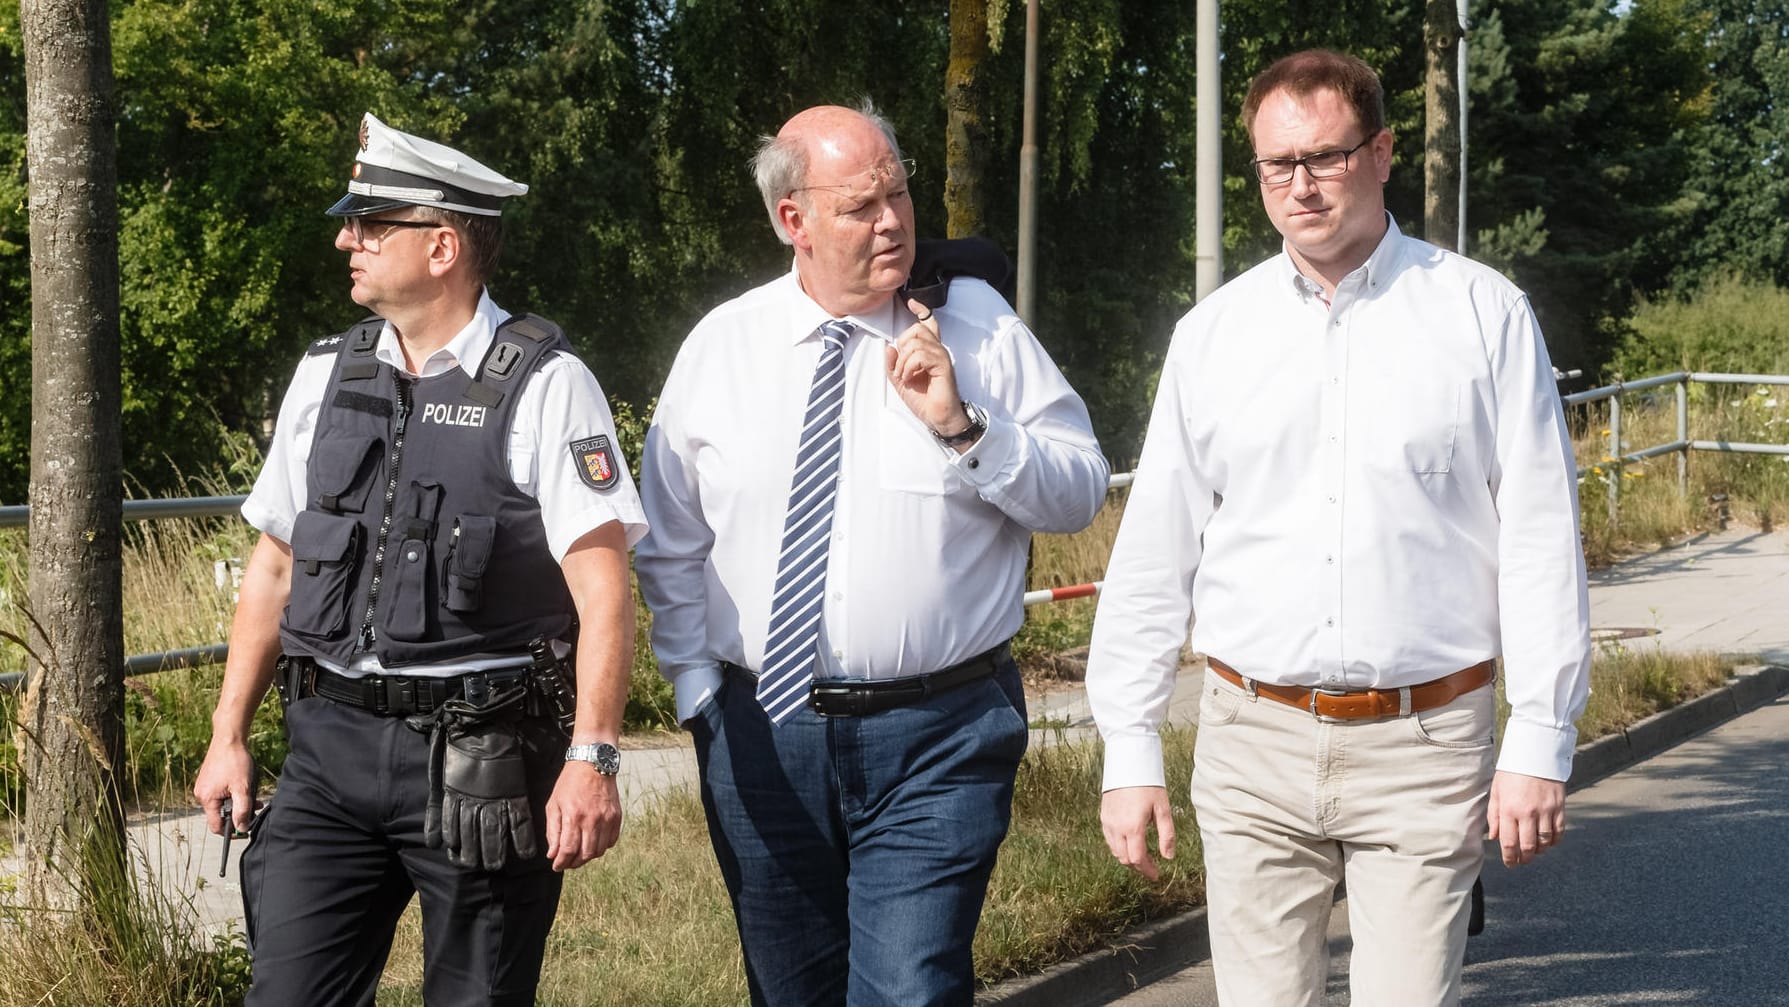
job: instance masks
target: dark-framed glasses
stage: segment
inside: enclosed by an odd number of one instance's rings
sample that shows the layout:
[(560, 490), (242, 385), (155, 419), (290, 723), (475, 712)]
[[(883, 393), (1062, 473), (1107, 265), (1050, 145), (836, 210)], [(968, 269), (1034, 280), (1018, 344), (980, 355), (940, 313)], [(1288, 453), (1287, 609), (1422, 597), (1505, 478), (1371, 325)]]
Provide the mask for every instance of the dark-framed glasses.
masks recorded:
[(406, 229), (435, 228), (445, 226), (434, 222), (409, 220), (369, 219), (358, 216), (345, 217), (343, 224), (355, 245), (370, 253), (377, 253), (383, 241), (395, 230)]
[(892, 189), (908, 184), (918, 171), (915, 159), (905, 158), (874, 167), (836, 183), (801, 186), (791, 190), (790, 194), (811, 190), (825, 190), (851, 194), (867, 192), (882, 184)]
[(1348, 150), (1334, 150), (1320, 151), (1295, 158), (1264, 158), (1253, 160), (1251, 164), (1258, 179), (1262, 184), (1273, 185), (1290, 181), (1299, 167), (1303, 166), (1311, 177), (1317, 179), (1334, 177), (1344, 174), (1348, 168), (1349, 158), (1377, 135), (1373, 133)]

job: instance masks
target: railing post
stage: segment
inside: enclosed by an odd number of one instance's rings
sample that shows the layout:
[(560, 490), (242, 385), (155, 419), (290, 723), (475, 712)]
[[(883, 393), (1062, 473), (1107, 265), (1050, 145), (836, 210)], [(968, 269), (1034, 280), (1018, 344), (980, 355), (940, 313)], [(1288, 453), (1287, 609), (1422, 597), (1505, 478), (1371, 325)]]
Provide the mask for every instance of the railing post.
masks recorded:
[(1687, 467), (1690, 449), (1688, 431), (1687, 390), (1690, 378), (1687, 373), (1676, 385), (1677, 439), (1683, 446), (1677, 454), (1678, 487), (1681, 499), (1687, 500)]
[(1615, 526), (1618, 520), (1621, 473), (1620, 468), (1621, 448), (1621, 392), (1619, 388), (1614, 395), (1610, 397), (1609, 424), (1609, 444), (1607, 455), (1611, 459), (1606, 465), (1608, 512), (1611, 527)]

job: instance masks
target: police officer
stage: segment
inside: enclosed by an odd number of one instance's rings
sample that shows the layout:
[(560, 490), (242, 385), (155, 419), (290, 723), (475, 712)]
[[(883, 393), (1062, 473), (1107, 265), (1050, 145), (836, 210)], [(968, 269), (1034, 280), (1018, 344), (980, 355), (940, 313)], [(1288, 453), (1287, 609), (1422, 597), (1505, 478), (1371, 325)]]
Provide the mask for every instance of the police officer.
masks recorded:
[(428, 1004), (531, 1004), (564, 872), (604, 854), (620, 833), (617, 742), (634, 641), (626, 555), (646, 527), (601, 388), (552, 322), (504, 312), (484, 289), (499, 252), (503, 203), (528, 189), (453, 149), (390, 128), (368, 113), (346, 195), (327, 212), (343, 219), (334, 244), (347, 254), (352, 299), (378, 316), (312, 345), (283, 401), (269, 456), (242, 513), (262, 534), (245, 573), (209, 750), (193, 789), (217, 832), (226, 797), (238, 830), (251, 826), (253, 778), (245, 741), (256, 705), (274, 683), (285, 701), (290, 750), (275, 797), (255, 825), (240, 868), (254, 975), (249, 1004), (371, 1004), (398, 917), (415, 891), (422, 907)]

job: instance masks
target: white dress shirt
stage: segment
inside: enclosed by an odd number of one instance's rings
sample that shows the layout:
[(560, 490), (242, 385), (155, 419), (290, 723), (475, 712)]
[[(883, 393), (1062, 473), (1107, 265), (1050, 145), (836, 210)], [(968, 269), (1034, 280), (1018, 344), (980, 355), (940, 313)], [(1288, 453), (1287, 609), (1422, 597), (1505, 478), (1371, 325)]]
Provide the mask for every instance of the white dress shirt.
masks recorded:
[[(1010, 638), (1022, 622), (1023, 575), (1031, 531), (1070, 532), (1086, 527), (1103, 502), (1108, 472), (1083, 404), (1026, 326), (985, 282), (957, 279), (937, 316), (962, 397), (988, 411), (988, 431), (963, 455), (942, 447), (900, 398), (886, 376), (885, 349), (914, 319), (891, 302), (870, 316), (850, 316), (856, 330), (847, 344), (843, 447), (827, 574), (818, 677), (883, 679), (933, 672), (985, 651)], [(720, 682), (720, 662), (760, 669), (799, 433), (821, 346), (818, 327), (833, 317), (806, 295), (793, 271), (715, 309), (697, 325), (682, 347), (661, 395), (643, 459), (642, 494), (653, 532), (636, 550), (641, 591), (655, 614), (652, 637), (662, 673), (675, 684), (679, 720), (690, 717)]]
[[(521, 491), (539, 501), (549, 549), (557, 562), (581, 536), (611, 521), (622, 522), (630, 546), (646, 535), (647, 523), (626, 460), (622, 457), (607, 399), (588, 367), (575, 356), (560, 353), (551, 355), (527, 381), (520, 394), (509, 435), (508, 460), (511, 477)], [(284, 398), (263, 467), (241, 511), (250, 526), (289, 543), (295, 518), (307, 503), (307, 466), (318, 415), (337, 356), (323, 352), (302, 359)], [(420, 373), (410, 372), (391, 323), (384, 323), (375, 351), (377, 359), (413, 376), (428, 377), (460, 367), (472, 376), (494, 341), (495, 331), (511, 314), (492, 302), (487, 293), (482, 293), (473, 317), (459, 333), (422, 363)], [(600, 434), (609, 436), (620, 478), (611, 490), (598, 492), (582, 480), (570, 444)], [(405, 667), (404, 674), (416, 676), (454, 674), (516, 661), (513, 656), (498, 661), (475, 657), (450, 664)], [(371, 654), (357, 658), (352, 669), (331, 669), (369, 675), (380, 668)]]
[(1105, 788), (1163, 784), (1159, 729), (1191, 617), (1193, 647), (1264, 683), (1340, 689), (1393, 688), (1422, 683), (1501, 654), (1512, 708), (1498, 768), (1559, 781), (1567, 777), (1588, 685), (1588, 606), (1571, 447), (1545, 346), (1526, 297), (1494, 270), (1399, 233), (1392, 222), (1368, 261), (1340, 282), (1331, 306), (1283, 253), (1245, 273), (1203, 301), (1178, 324), (1166, 359), (1144, 448), (1099, 603), (1087, 673), (1088, 698), (1106, 744)]

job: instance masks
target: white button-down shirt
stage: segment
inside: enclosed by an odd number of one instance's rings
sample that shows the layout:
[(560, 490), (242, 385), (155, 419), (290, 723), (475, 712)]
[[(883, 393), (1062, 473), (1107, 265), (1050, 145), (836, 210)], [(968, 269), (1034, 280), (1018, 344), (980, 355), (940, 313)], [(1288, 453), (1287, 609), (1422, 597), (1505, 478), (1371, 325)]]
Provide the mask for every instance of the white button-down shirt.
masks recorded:
[[(914, 319), (891, 302), (870, 316), (852, 316), (842, 418), (844, 440), (826, 581), (819, 677), (882, 679), (932, 672), (988, 650), (1012, 636), (1022, 621), (1023, 574), (1031, 531), (1072, 532), (1087, 526), (1103, 501), (1108, 469), (1092, 432), (1086, 409), (1030, 331), (986, 283), (957, 279), (938, 317), (962, 398), (982, 406), (990, 416), (986, 434), (963, 455), (942, 447), (901, 400), (886, 376), (885, 350)], [(822, 343), (817, 329), (832, 317), (805, 294), (794, 271), (717, 308), (695, 328), (681, 349), (660, 398), (643, 461), (642, 494), (653, 532), (636, 551), (641, 590), (654, 613), (653, 640), (661, 671), (676, 685), (678, 718), (688, 719), (720, 681), (720, 662), (760, 669), (799, 433)]]
[[(509, 436), (507, 465), (518, 489), (539, 501), (549, 549), (559, 561), (579, 537), (611, 521), (622, 522), (630, 546), (646, 534), (647, 526), (634, 483), (620, 451), (608, 402), (590, 369), (574, 355), (552, 354), (526, 382), (519, 396)], [(307, 467), (318, 415), (337, 357), (336, 353), (306, 355), (299, 365), (283, 401), (265, 463), (241, 512), (250, 526), (289, 543), (295, 518), (307, 503)], [(483, 293), (469, 323), (413, 373), (408, 368), (394, 329), (388, 321), (382, 328), (375, 351), (377, 359), (417, 378), (438, 375), (459, 366), (472, 376), (494, 341), (495, 330), (511, 316)], [(619, 476), (616, 486), (596, 492), (581, 479), (570, 444), (600, 434), (609, 436)], [(475, 658), (450, 664), (405, 667), (407, 676), (455, 674), (504, 662)], [(333, 669), (358, 674), (379, 671), (376, 659), (369, 655), (357, 658), (353, 669)]]
[(1392, 223), (1369, 260), (1339, 283), (1329, 306), (1283, 253), (1222, 287), (1179, 322), (1167, 356), (1145, 445), (1099, 604), (1087, 674), (1089, 700), (1106, 744), (1105, 787), (1162, 785), (1159, 725), (1167, 708), (1190, 617), (1194, 647), (1265, 683), (1355, 690), (1417, 685), (1501, 654), (1512, 708), (1498, 768), (1545, 778), (1566, 779), (1588, 686), (1588, 597), (1578, 529), (1574, 462), (1546, 348), (1525, 295), (1489, 268), (1402, 235)]

